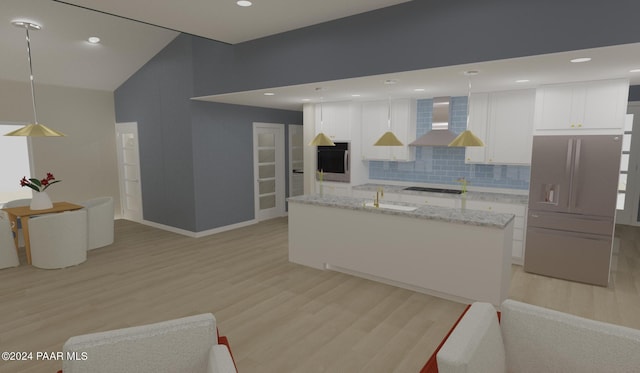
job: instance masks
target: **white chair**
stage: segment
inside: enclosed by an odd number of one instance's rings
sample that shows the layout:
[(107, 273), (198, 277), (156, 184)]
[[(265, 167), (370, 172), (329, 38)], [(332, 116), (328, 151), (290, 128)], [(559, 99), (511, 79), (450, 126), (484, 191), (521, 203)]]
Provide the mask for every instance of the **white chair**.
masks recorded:
[(507, 299), (502, 303), (500, 324), (494, 307), (487, 303), (475, 302), (469, 309), (454, 329), (436, 356), (439, 373), (504, 372), (548, 373), (580, 372), (590, 373), (611, 372), (638, 372), (640, 365), (640, 330), (588, 319), (557, 311)]
[(15, 246), (8, 216), (5, 212), (0, 210), (0, 269), (4, 268), (15, 267), (19, 265), (19, 259), (16, 251)]
[[(75, 353), (80, 358), (72, 360), (65, 359), (63, 363), (63, 373), (109, 373), (113, 372), (128, 373), (237, 373), (229, 348), (218, 341), (215, 316), (208, 313), (146, 325), (72, 337), (62, 346), (65, 357)], [(85, 353), (86, 359), (81, 358)]]
[(60, 213), (46, 214), (34, 217), (29, 220), (29, 233), (32, 265), (39, 268), (49, 269), (62, 268), (79, 264), (85, 261), (88, 241), (87, 236), (87, 213), (85, 209), (69, 211)]
[(113, 197), (100, 197), (80, 203), (87, 209), (88, 227), (88, 237), (89, 241), (88, 246), (88, 250), (103, 247), (112, 244), (114, 241), (114, 206)]
[[(6, 202), (3, 207), (7, 208), (14, 207), (29, 206), (31, 202), (31, 199), (26, 198), (28, 199), (18, 199)], [(21, 226), (20, 225), (20, 221), (18, 218), (18, 242), (19, 242), (18, 246), (23, 247), (24, 245), (24, 238)]]

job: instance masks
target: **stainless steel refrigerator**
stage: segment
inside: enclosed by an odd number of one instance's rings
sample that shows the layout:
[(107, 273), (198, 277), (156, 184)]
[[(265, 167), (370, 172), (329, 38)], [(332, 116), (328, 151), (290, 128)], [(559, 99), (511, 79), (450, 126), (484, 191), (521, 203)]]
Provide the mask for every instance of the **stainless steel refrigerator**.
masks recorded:
[(609, 280), (621, 151), (621, 136), (607, 135), (577, 136), (534, 136), (532, 157), (524, 269), (527, 272), (592, 284), (608, 286)]

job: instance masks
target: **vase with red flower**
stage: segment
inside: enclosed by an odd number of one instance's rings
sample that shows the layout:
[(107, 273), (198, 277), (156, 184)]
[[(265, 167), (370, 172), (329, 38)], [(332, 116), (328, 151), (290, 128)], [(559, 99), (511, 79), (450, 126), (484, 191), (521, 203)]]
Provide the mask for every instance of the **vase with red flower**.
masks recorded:
[(20, 181), (20, 185), (23, 187), (30, 187), (33, 191), (33, 195), (30, 206), (30, 209), (35, 210), (41, 210), (53, 208), (53, 205), (48, 195), (45, 190), (50, 186), (61, 181), (62, 180), (56, 180), (52, 173), (47, 173), (45, 178), (41, 179), (33, 178), (27, 179), (25, 175)]

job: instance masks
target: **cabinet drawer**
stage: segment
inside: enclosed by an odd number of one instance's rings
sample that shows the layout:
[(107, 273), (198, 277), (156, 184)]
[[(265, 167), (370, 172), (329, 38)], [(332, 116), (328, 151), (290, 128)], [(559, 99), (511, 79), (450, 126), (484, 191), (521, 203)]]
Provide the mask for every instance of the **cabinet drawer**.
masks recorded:
[(519, 241), (515, 240), (513, 241), (512, 252), (512, 257), (517, 258), (523, 258), (524, 250), (524, 248), (523, 241)]
[(524, 229), (520, 228), (514, 228), (513, 231), (513, 239), (523, 241), (525, 236), (524, 231)]
[(498, 213), (508, 213), (513, 214), (517, 217), (524, 217), (525, 213), (525, 207), (520, 205), (499, 203), (495, 202), (475, 201), (471, 201), (467, 200), (467, 208), (477, 210), (490, 211)]
[(514, 220), (514, 229), (523, 229), (524, 227), (524, 216), (519, 216), (517, 214)]
[(415, 195), (402, 195), (402, 201), (405, 202), (426, 205), (452, 208), (456, 207), (456, 199), (452, 199), (439, 197), (434, 197), (427, 195), (423, 196)]

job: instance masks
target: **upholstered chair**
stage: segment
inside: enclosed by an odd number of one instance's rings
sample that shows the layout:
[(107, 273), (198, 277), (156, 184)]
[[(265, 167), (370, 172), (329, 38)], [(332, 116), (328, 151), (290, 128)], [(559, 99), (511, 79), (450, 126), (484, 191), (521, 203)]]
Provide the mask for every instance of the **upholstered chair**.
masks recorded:
[(87, 232), (87, 211), (83, 209), (72, 211), (67, 211), (60, 213), (45, 214), (29, 218), (29, 233), (32, 265), (39, 268), (49, 269), (62, 268), (79, 264), (86, 261), (86, 253), (88, 245)]
[(4, 268), (15, 267), (19, 265), (19, 259), (16, 250), (12, 232), (8, 216), (5, 211), (0, 210), (0, 269)]
[(114, 242), (114, 204), (113, 197), (101, 197), (89, 200), (81, 203), (87, 210), (88, 226), (88, 250), (91, 250), (109, 245)]

